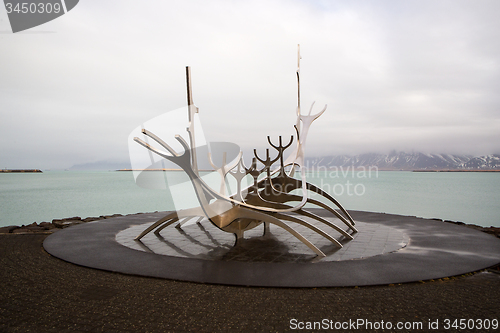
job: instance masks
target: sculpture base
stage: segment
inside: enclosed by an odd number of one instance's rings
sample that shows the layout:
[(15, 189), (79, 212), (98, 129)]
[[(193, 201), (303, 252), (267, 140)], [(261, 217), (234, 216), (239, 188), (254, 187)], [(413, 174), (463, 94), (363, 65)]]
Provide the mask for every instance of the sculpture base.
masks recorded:
[[(350, 232), (354, 239), (349, 240), (334, 230), (317, 221), (301, 217), (310, 223), (326, 231), (337, 239), (343, 246), (342, 248), (308, 228), (292, 223), (287, 223), (318, 247), (327, 257), (320, 258), (304, 244), (284, 229), (274, 225), (269, 226), (270, 231), (264, 234), (264, 224), (245, 232), (244, 237), (235, 244), (235, 235), (220, 230), (209, 221), (205, 219), (198, 223), (186, 224), (179, 228), (171, 226), (162, 230), (158, 235), (151, 232), (139, 241), (133, 239), (154, 222), (129, 227), (116, 235), (116, 241), (122, 245), (135, 250), (175, 257), (240, 262), (293, 263), (327, 262), (366, 258), (396, 251), (406, 246), (410, 242), (407, 234), (395, 228), (375, 223), (356, 222), (356, 227), (359, 232), (355, 233)], [(341, 222), (335, 218), (326, 218), (339, 226)], [(342, 229), (350, 231), (344, 224)]]
[[(492, 236), (467, 227), (414, 217), (365, 212), (350, 211), (359, 231), (350, 242), (338, 236), (344, 247), (340, 249), (314, 232), (308, 233), (308, 229), (299, 229), (301, 233), (323, 251), (328, 256), (320, 260), (306, 246), (279, 227), (272, 226), (269, 234), (263, 236), (263, 226), (244, 233), (246, 238), (233, 248), (235, 237), (214, 227), (207, 221), (185, 225), (180, 229), (173, 226), (166, 228), (157, 236), (151, 232), (139, 242), (132, 240), (148, 225), (166, 213), (136, 214), (78, 225), (56, 232), (45, 240), (44, 247), (50, 254), (67, 261), (84, 266), (122, 273), (195, 282), (235, 285), (278, 287), (326, 287), (375, 285), (419, 281), (463, 274), (492, 266), (500, 262), (500, 240)], [(322, 210), (311, 210), (320, 215)], [(327, 230), (331, 235), (335, 235), (334, 230)]]

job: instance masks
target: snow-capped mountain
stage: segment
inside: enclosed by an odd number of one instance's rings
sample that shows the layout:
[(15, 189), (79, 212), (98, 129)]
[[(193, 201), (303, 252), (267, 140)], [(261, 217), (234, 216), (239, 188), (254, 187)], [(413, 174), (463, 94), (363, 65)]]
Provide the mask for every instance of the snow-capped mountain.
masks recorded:
[(461, 164), (461, 168), (466, 169), (500, 169), (500, 155), (496, 155), (492, 155), (480, 156), (472, 158), (467, 162), (462, 165)]
[(457, 169), (470, 170), (483, 170), (500, 169), (500, 155), (495, 154), (475, 157), (468, 155), (434, 154), (413, 153), (399, 152), (394, 151), (389, 154), (383, 154), (371, 153), (356, 155), (347, 155), (329, 156), (317, 158), (306, 158), (306, 168), (320, 167), (319, 166), (328, 168), (339, 167), (364, 167), (375, 166), (381, 170), (453, 170)]

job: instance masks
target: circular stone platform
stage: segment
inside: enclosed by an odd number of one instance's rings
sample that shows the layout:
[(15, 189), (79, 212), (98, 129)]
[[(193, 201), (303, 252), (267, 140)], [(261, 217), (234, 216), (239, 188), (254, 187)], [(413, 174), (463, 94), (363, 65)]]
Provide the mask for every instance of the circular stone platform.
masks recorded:
[[(262, 225), (245, 233), (245, 239), (234, 247), (234, 236), (218, 229), (206, 220), (183, 225), (181, 229), (170, 226), (162, 230), (159, 236), (151, 232), (139, 242), (133, 239), (152, 222), (164, 216), (166, 212), (131, 215), (82, 224), (58, 231), (45, 239), (44, 248), (53, 256), (79, 265), (122, 273), (197, 282), (234, 285), (281, 287), (314, 287), (375, 285), (419, 281), (463, 274), (492, 266), (500, 262), (500, 240), (492, 236), (470, 228), (449, 223), (406, 216), (377, 213), (350, 211), (360, 232), (353, 234), (354, 239), (349, 241), (327, 227), (321, 227), (345, 246), (340, 249), (322, 237), (301, 226), (293, 226), (328, 256), (319, 260), (309, 248), (281, 228), (272, 225), (270, 233), (264, 236)], [(337, 225), (342, 226), (339, 220), (328, 218)], [(323, 211), (311, 209), (314, 213), (321, 215)]]

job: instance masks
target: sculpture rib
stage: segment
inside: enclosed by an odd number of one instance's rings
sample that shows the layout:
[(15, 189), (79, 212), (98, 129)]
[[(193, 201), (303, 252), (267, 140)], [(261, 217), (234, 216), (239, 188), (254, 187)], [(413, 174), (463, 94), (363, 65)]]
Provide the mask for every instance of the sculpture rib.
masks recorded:
[(276, 217), (283, 220), (287, 220), (304, 226), (312, 230), (326, 238), (336, 245), (341, 248), (343, 247), (342, 244), (325, 232), (317, 227), (307, 222), (295, 217), (288, 215), (276, 213), (275, 216)]
[[(344, 230), (339, 227), (338, 226), (319, 216), (302, 209), (298, 209), (295, 213), (314, 219), (327, 225), (334, 229), (340, 233), (344, 236), (350, 239), (354, 238)], [(263, 206), (279, 209), (287, 206), (286, 204), (280, 203), (275, 202), (267, 201), (259, 196), (252, 193), (250, 200), (258, 202), (253, 202), (254, 206), (258, 203)], [(288, 215), (279, 214), (282, 216), (286, 216)]]

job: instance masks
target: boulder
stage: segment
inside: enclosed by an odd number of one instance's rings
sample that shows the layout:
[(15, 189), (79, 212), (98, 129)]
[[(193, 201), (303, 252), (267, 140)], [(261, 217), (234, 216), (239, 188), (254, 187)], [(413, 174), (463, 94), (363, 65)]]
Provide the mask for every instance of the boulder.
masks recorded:
[(101, 218), (106, 219), (112, 218), (116, 217), (123, 216), (122, 214), (114, 214), (112, 215), (108, 215), (100, 216)]
[(485, 227), (483, 231), (487, 233), (492, 234), (500, 238), (500, 227), (496, 227), (490, 226), (492, 227), (486, 228)]
[[(22, 229), (27, 232), (43, 232), (47, 230), (43, 227), (39, 226), (34, 226), (30, 225), (20, 229)], [(17, 228), (16, 230), (18, 230)]]
[(38, 225), (46, 230), (50, 230), (56, 228), (55, 225), (49, 222), (42, 222)]
[(83, 222), (90, 222), (98, 220), (100, 220), (103, 218), (99, 217), (87, 217), (87, 218), (80, 220)]
[(20, 228), (19, 226), (12, 225), (10, 226), (0, 227), (0, 233), (12, 233), (13, 231), (14, 230)]
[(63, 219), (65, 220), (53, 220), (52, 223), (55, 227), (60, 228), (64, 228), (74, 225), (82, 223), (82, 221), (80, 220), (69, 220)]
[(63, 220), (71, 221), (78, 220), (82, 220), (82, 218), (78, 216), (73, 217), (65, 218)]
[(65, 218), (59, 219), (54, 219), (53, 218), (52, 223), (57, 222), (75, 221), (80, 221), (82, 220), (81, 217), (76, 216), (74, 217)]

